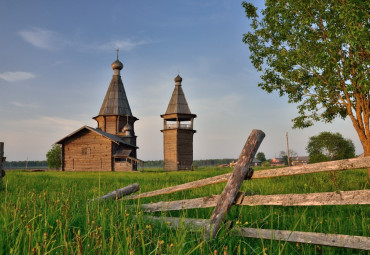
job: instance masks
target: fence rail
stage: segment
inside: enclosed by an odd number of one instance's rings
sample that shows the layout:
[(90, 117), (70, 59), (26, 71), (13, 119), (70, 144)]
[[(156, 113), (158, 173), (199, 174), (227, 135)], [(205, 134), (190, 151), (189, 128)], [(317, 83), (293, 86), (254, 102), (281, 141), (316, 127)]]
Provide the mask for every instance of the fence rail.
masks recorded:
[[(150, 212), (199, 208), (215, 207), (214, 211), (210, 219), (191, 219), (167, 218), (164, 220), (174, 224), (170, 227), (183, 225), (195, 227), (201, 227), (205, 230), (206, 236), (211, 238), (216, 235), (221, 222), (231, 205), (247, 206), (268, 205), (291, 206), (312, 206), (335, 205), (364, 204), (370, 204), (370, 190), (359, 190), (315, 193), (301, 194), (257, 195), (250, 196), (246, 196), (238, 190), (244, 180), (270, 178), (315, 173), (333, 171), (339, 171), (363, 168), (370, 168), (370, 157), (365, 157), (327, 162), (314, 164), (264, 170), (255, 172), (249, 168), (250, 162), (264, 136), (263, 132), (258, 130), (253, 130), (242, 151), (233, 172), (175, 186), (126, 197), (123, 199), (137, 199), (172, 193), (184, 190), (196, 188), (223, 182), (228, 182), (222, 194), (199, 198), (165, 202), (163, 201), (157, 203), (140, 205), (145, 211)], [(233, 228), (231, 234), (252, 238), (258, 238), (332, 246), (357, 249), (370, 250), (370, 237), (304, 232), (289, 230), (259, 229), (247, 228)], [(161, 221), (161, 218), (148, 216), (148, 220)]]

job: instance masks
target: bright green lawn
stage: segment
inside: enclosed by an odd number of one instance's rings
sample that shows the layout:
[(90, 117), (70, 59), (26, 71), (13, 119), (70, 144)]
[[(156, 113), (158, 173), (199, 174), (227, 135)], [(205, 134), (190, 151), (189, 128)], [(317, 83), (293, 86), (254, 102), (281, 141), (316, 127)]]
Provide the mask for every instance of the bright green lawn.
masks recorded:
[[(0, 193), (0, 254), (219, 254), (280, 254), (354, 254), (368, 254), (363, 251), (319, 246), (306, 244), (282, 243), (275, 241), (243, 238), (229, 235), (229, 231), (223, 228), (214, 241), (204, 241), (202, 231), (194, 232), (183, 228), (174, 230), (145, 221), (143, 214), (137, 207), (126, 207), (136, 201), (108, 201), (100, 204), (96, 202), (88, 204), (87, 200), (136, 182), (140, 185), (141, 193), (225, 173), (232, 169), (201, 168), (196, 171), (168, 172), (142, 172), (122, 173), (110, 172), (106, 173), (92, 172), (42, 172), (8, 171), (3, 181)], [(331, 233), (370, 236), (370, 207), (366, 205), (347, 206), (297, 207), (262, 206), (250, 207), (233, 207), (226, 220), (232, 220), (239, 226)], [(336, 173), (336, 182), (330, 173), (315, 174), (267, 179), (244, 182), (242, 190), (255, 194), (273, 194), (322, 192), (344, 190), (369, 189), (365, 170), (352, 170)], [(225, 183), (156, 197), (143, 199), (139, 203), (146, 203), (164, 200), (174, 200), (199, 197), (221, 193)], [(196, 218), (210, 218), (213, 208), (150, 214), (168, 216)]]

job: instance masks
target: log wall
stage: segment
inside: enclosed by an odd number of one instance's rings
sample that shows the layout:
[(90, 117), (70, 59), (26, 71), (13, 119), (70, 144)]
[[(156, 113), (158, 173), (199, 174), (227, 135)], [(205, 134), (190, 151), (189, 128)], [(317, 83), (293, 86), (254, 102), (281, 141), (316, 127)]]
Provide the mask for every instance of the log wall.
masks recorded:
[(108, 139), (100, 135), (88, 130), (84, 130), (71, 138), (66, 140), (63, 145), (63, 170), (66, 171), (112, 171), (112, 166), (113, 164), (111, 154), (112, 156), (112, 142)]
[(186, 129), (181, 129), (167, 129), (163, 130), (164, 140), (164, 171), (188, 170), (192, 170), (193, 158), (193, 140), (194, 130)]

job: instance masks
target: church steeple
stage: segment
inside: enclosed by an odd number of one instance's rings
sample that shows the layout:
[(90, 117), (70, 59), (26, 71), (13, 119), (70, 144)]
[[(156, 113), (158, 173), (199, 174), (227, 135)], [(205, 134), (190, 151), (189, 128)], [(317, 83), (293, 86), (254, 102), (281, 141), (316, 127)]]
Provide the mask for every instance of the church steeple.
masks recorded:
[[(136, 137), (134, 131), (134, 122), (138, 119), (132, 115), (131, 109), (128, 101), (122, 81), (121, 77), (120, 72), (123, 68), (123, 65), (120, 61), (118, 57), (118, 49), (117, 52), (117, 59), (110, 65), (113, 70), (113, 75), (109, 86), (102, 104), (98, 116), (93, 118), (98, 122), (98, 128), (105, 132), (113, 134), (119, 136), (123, 139), (135, 145), (136, 145)], [(127, 126), (130, 126), (130, 132), (127, 132)], [(124, 130), (125, 125), (126, 129)]]
[(196, 131), (193, 128), (194, 119), (196, 115), (191, 113), (190, 109), (187, 102), (181, 85), (182, 79), (179, 75), (174, 79), (175, 86), (165, 114), (161, 115), (163, 119), (163, 130), (162, 130), (164, 137), (164, 170), (168, 171), (185, 170), (189, 170), (193, 168), (193, 136)]

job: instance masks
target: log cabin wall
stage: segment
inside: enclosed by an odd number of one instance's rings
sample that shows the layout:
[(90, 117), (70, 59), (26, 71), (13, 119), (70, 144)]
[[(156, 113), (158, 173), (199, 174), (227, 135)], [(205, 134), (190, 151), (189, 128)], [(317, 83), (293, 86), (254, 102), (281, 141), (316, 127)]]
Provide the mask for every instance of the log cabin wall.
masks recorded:
[(112, 145), (110, 140), (98, 134), (88, 130), (83, 130), (74, 136), (66, 140), (63, 144), (63, 171), (112, 171)]
[(171, 129), (169, 130), (163, 130), (164, 144), (164, 170), (167, 171), (174, 171), (178, 170), (177, 166), (178, 168), (177, 161), (178, 161), (177, 154), (178, 156), (177, 147), (178, 147), (177, 142), (177, 130), (175, 129)]
[(177, 158), (178, 164), (178, 170), (192, 170), (193, 160), (193, 139), (194, 131), (192, 130), (182, 129), (178, 129), (177, 132), (177, 136), (178, 144), (177, 142), (178, 160)]

